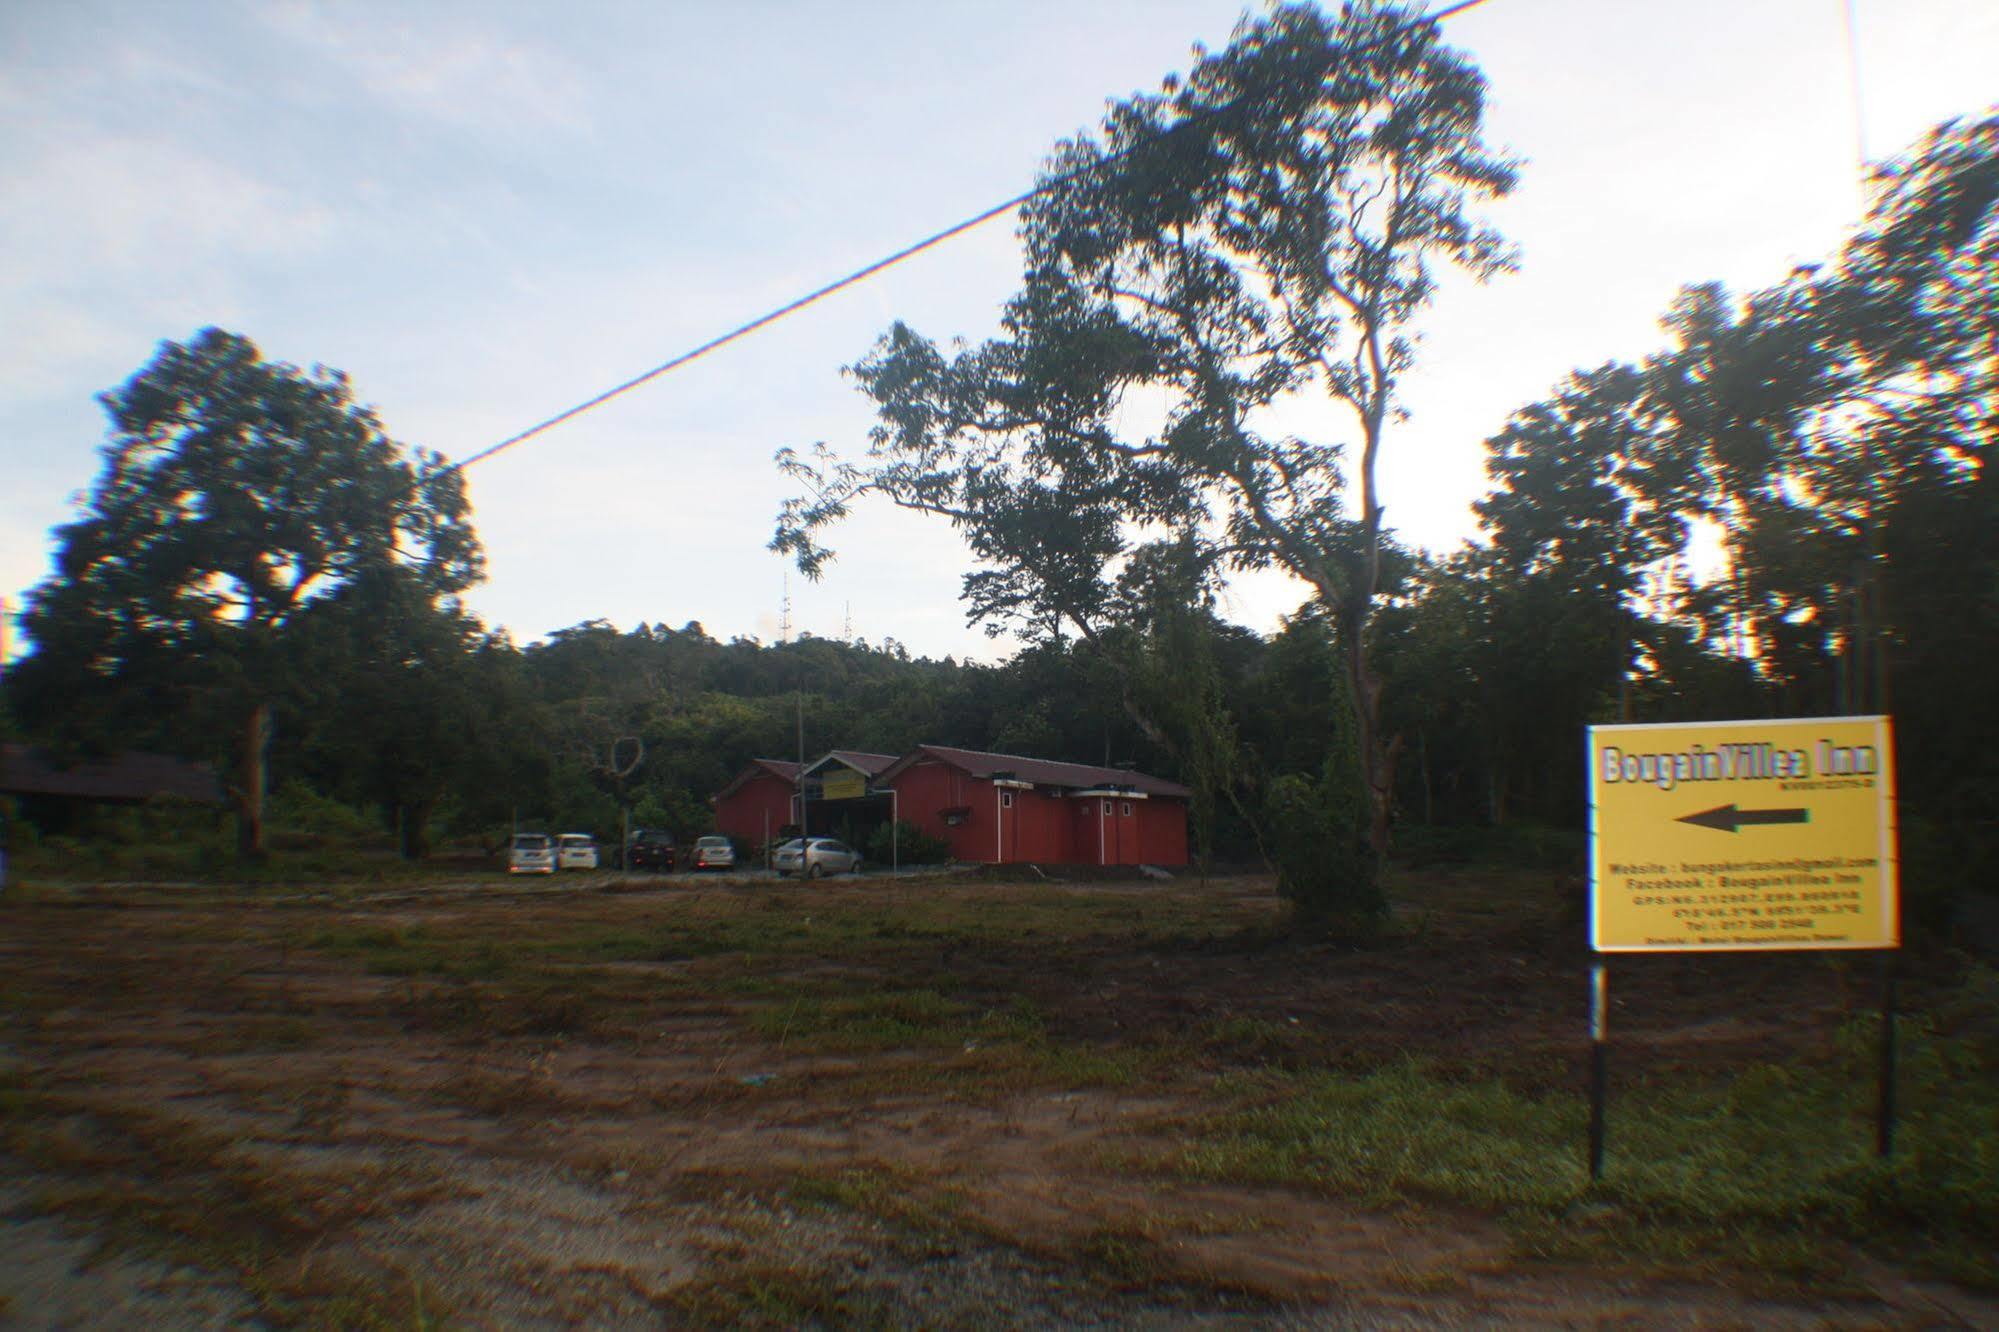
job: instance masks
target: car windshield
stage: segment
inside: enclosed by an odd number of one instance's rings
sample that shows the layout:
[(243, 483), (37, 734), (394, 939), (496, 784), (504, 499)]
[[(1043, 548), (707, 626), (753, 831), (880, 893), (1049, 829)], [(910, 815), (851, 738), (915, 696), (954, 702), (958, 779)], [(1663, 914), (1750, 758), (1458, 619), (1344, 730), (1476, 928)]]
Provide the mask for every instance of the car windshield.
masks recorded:
[(561, 845), (565, 848), (585, 848), (593, 845), (593, 839), (586, 835), (564, 835), (561, 839)]
[(515, 836), (513, 845), (516, 849), (525, 850), (546, 850), (549, 845), (549, 839), (544, 835), (523, 834)]
[(726, 838), (714, 836), (700, 838), (696, 845), (705, 848), (720, 848), (728, 846), (729, 842)]

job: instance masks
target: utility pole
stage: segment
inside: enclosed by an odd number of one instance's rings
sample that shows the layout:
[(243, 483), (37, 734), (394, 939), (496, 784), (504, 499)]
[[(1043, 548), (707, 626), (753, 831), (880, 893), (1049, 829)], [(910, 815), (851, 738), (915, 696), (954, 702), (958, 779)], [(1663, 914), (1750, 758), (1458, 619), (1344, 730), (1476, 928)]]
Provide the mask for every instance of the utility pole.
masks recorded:
[[(802, 877), (806, 870), (806, 840), (807, 832), (805, 778), (805, 755), (803, 713), (803, 682), (804, 664), (801, 657), (796, 663), (795, 696), (797, 736), (797, 770), (795, 776), (798, 824), (801, 849), (800, 872)], [(789, 591), (787, 567), (784, 577), (780, 625), (781, 641), (789, 646), (791, 625), (791, 602)]]
[[(609, 755), (609, 769), (614, 779), (621, 811), (621, 839), (619, 851), (619, 863), (622, 870), (629, 854), (630, 840), (630, 806), (625, 782), (640, 765), (644, 757), (644, 748), (641, 736), (621, 736), (612, 742)], [(618, 761), (618, 747), (629, 742), (633, 748), (632, 759), (621, 766)]]

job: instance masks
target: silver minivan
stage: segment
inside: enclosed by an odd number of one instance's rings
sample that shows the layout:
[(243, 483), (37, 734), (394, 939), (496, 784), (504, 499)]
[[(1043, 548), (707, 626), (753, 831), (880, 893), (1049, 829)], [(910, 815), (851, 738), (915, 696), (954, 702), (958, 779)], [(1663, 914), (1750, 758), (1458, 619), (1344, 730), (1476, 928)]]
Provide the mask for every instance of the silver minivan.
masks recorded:
[(554, 874), (557, 867), (557, 853), (552, 839), (544, 833), (518, 833), (513, 836), (509, 857), (509, 872), (514, 874), (531, 873)]
[(572, 833), (561, 835), (558, 840), (557, 855), (558, 868), (564, 870), (578, 869), (585, 870), (596, 870), (599, 866), (599, 849), (594, 837), (588, 834)]

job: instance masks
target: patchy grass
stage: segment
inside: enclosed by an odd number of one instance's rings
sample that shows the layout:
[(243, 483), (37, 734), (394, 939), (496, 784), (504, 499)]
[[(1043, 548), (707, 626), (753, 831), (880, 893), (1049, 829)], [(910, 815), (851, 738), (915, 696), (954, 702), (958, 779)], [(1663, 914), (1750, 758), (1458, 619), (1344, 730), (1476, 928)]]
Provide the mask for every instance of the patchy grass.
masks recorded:
[(1939, 1275), (1988, 1288), (1999, 1286), (1992, 1236), (1999, 1233), (1999, 1085), (1968, 1043), (1935, 1036), (1913, 1022), (1904, 1037), (1897, 1155), (1885, 1162), (1873, 1156), (1872, 1028), (1849, 1026), (1838, 1058), (1820, 1066), (1759, 1064), (1725, 1081), (1664, 1079), (1612, 1087), (1607, 1178), (1593, 1187), (1583, 1157), (1588, 1111), (1582, 1096), (1536, 1097), (1513, 1092), (1496, 1080), (1457, 1081), (1414, 1059), (1368, 1074), (1262, 1072), (1218, 1078), (1214, 1089), (1232, 1108), (1188, 1123), (1179, 1146), (1106, 1153), (1112, 1163), (1208, 1181), (1314, 1187), (1385, 1208), (1412, 1196), (1469, 1205), (1505, 1217), (1523, 1255), (1545, 1258), (1607, 1258), (1669, 1269), (1743, 1269), (1822, 1282), (1843, 1270), (1845, 1243), (1871, 1248)]
[(936, 1240), (961, 1235), (964, 1230), (964, 1195), (960, 1189), (941, 1183), (925, 1173), (893, 1163), (879, 1161), (836, 1168), (816, 1167), (797, 1171), (786, 1192), (795, 1203), (841, 1208), (897, 1226), (918, 1238)]
[(695, 1324), (722, 1327), (795, 1328), (805, 1326), (840, 1328), (891, 1328), (899, 1325), (884, 1301), (861, 1290), (851, 1278), (824, 1268), (786, 1266), (765, 1262), (736, 1265), (717, 1275), (678, 1286), (666, 1300), (672, 1312)]
[(246, 1155), (226, 1135), (203, 1131), (162, 1112), (95, 1106), (42, 1092), (16, 1076), (0, 1093), (0, 1146), (36, 1173), (35, 1210), (87, 1224), (100, 1243), (230, 1276), (248, 1298), (255, 1313), (271, 1325), (388, 1328), (432, 1325), (446, 1310), (412, 1278), (387, 1262), (331, 1261), (318, 1256), (327, 1237), (434, 1191), (433, 1182), (376, 1170), (319, 1176), (287, 1170)]
[[(541, 946), (552, 956), (599, 961), (669, 961), (734, 954), (776, 959), (799, 957), (879, 959), (994, 944), (1115, 938), (1142, 946), (1233, 934), (1244, 928), (1245, 907), (1237, 900), (1188, 894), (1083, 893), (1054, 887), (987, 887), (971, 890), (949, 879), (908, 882), (888, 891), (865, 881), (808, 889), (759, 887), (750, 894), (698, 890), (671, 899), (670, 918), (612, 927), (590, 925), (549, 940)], [(1259, 919), (1273, 911), (1261, 902), (1246, 912)]]
[(461, 979), (491, 979), (506, 975), (517, 967), (522, 954), (517, 946), (489, 938), (447, 938), (425, 926), (343, 925), (322, 930), (302, 940), (306, 948), (361, 962), (369, 974), (384, 976), (446, 976)]
[(801, 994), (787, 1003), (771, 1003), (754, 1011), (749, 1024), (754, 1034), (783, 1048), (790, 1044), (809, 1049), (845, 1052), (959, 1045), (971, 1039), (977, 1026), (966, 1005), (927, 989), (887, 992), (863, 998), (828, 1000)]
[[(1240, 1244), (1202, 1274), (1198, 1239), (1323, 1221), (1362, 1208), (1496, 1216), (1512, 1243), (1478, 1251), (1525, 1281), (1542, 1261), (1781, 1287), (1812, 1300), (1859, 1290), (1853, 1251), (1976, 1286), (1999, 1287), (1991, 1240), (1999, 1227), (1999, 982), (1937, 950), (1908, 963), (1898, 1156), (1872, 1159), (1873, 1027), (1853, 1022), (1866, 984), (1821, 959), (1630, 964), (1619, 987), (1633, 1014), (1614, 1062), (1609, 1179), (1585, 1178), (1578, 931), (1562, 922), (1571, 884), (1540, 869), (1407, 875), (1404, 919), (1367, 950), (1280, 933), (1274, 900), (1240, 884), (1215, 890), (935, 882), (355, 899), (0, 903), (1, 1146), (45, 1180), (41, 1204), (107, 1237), (233, 1276), (266, 1322), (412, 1326), (442, 1318), (426, 1285), (345, 1240), (432, 1186), (379, 1173), (317, 1174), (330, 1139), (347, 1149), (439, 1142), (495, 1171), (550, 1166), (585, 1174), (618, 1215), (683, 1236), (706, 1265), (692, 1285), (633, 1293), (671, 1321), (865, 1326), (884, 1317), (882, 1268), (858, 1278), (827, 1253), (887, 1245), (899, 1268), (1001, 1244), (1068, 1274), (1115, 1313), (1225, 1293)], [(1463, 1295), (1465, 1275), (1420, 1246), (1366, 1278), (1397, 1296)], [(796, 1234), (726, 1219), (774, 1189), (833, 1245), (784, 1247)], [(981, 1170), (1035, 1201), (986, 1225)], [(1320, 1297), (1289, 1271), (1250, 1277), (1256, 1298)], [(242, 1136), (197, 1133), (157, 1109), (168, 1103), (243, 1126)], [(274, 1169), (244, 1146), (259, 1137), (312, 1169)], [(885, 1112), (908, 1136), (853, 1132)], [(1095, 1188), (1130, 1204), (1111, 1216), (1090, 1201)]]
[(929, 988), (887, 989), (856, 997), (824, 997), (799, 984), (785, 997), (782, 989), (754, 1009), (748, 1021), (752, 1033), (780, 1047), (833, 1052), (869, 1052), (915, 1048), (960, 1048), (969, 1052), (988, 1045), (1038, 1046), (1046, 1042), (1042, 1019), (1034, 1005), (1023, 999), (999, 1008), (983, 1008)]
[(1164, 1259), (1158, 1240), (1143, 1230), (1125, 1226), (1097, 1226), (1086, 1233), (1074, 1244), (1076, 1256), (1110, 1277), (1120, 1287), (1134, 1289), (1150, 1288), (1170, 1279), (1171, 1265)]

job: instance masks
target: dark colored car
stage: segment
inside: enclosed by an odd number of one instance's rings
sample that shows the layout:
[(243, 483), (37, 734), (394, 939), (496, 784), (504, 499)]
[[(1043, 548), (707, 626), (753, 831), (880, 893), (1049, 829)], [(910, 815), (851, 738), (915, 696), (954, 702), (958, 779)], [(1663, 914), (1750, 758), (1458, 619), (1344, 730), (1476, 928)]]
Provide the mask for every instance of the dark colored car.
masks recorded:
[(675, 841), (671, 832), (664, 830), (641, 830), (633, 835), (626, 854), (626, 867), (635, 870), (650, 870), (660, 872), (672, 872), (676, 867), (677, 859)]

